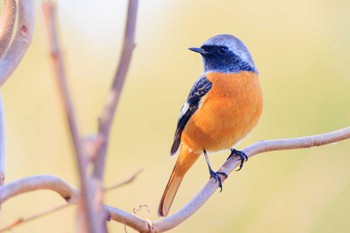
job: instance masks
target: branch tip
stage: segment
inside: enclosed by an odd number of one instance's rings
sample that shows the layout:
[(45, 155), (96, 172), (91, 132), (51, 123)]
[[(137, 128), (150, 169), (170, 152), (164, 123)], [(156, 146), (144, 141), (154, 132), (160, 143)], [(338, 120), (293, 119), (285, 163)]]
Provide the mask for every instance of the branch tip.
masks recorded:
[(109, 134), (112, 123), (119, 101), (120, 96), (129, 67), (135, 45), (135, 37), (136, 23), (138, 4), (138, 0), (129, 0), (128, 5), (126, 24), (123, 41), (122, 50), (117, 70), (116, 70), (110, 91), (105, 102), (103, 109), (98, 119), (99, 124), (98, 129), (98, 133), (106, 138), (106, 142), (100, 144), (96, 152), (96, 156), (93, 156), (96, 158), (94, 170), (93, 175), (99, 179), (103, 179), (103, 173), (104, 169), (108, 143)]

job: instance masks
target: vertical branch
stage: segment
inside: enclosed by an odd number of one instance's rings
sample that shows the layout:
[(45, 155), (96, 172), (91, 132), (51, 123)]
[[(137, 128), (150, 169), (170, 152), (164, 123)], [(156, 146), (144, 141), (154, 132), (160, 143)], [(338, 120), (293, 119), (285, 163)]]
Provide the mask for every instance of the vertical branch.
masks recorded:
[(18, 0), (18, 21), (17, 26), (16, 33), (8, 50), (0, 60), (0, 88), (4, 83), (10, 76), (17, 67), (22, 59), (30, 44), (32, 39), (32, 35), (34, 28), (34, 24), (35, 20), (34, 15), (35, 11), (34, 4), (32, 0)]
[(104, 107), (101, 115), (99, 119), (99, 125), (98, 134), (99, 132), (98, 148), (95, 155), (95, 165), (94, 169), (93, 174), (97, 179), (102, 180), (104, 171), (106, 154), (108, 143), (108, 139), (111, 126), (120, 97), (123, 86), (131, 60), (133, 50), (135, 46), (135, 36), (136, 20), (138, 4), (138, 0), (129, 0), (126, 24), (124, 35), (123, 45), (119, 63), (117, 70), (115, 74), (113, 82)]
[(58, 86), (59, 91), (70, 132), (73, 146), (74, 147), (80, 180), (80, 186), (81, 190), (80, 201), (81, 205), (79, 211), (82, 217), (78, 219), (79, 229), (83, 229), (83, 232), (91, 232), (95, 233), (103, 231), (102, 217), (97, 210), (95, 205), (93, 205), (94, 193), (92, 182), (89, 182), (86, 171), (86, 167), (88, 162), (87, 157), (83, 148), (80, 135), (77, 124), (73, 105), (67, 83), (67, 79), (65, 71), (63, 59), (58, 40), (55, 19), (56, 8), (52, 2), (48, 1), (43, 3), (42, 7), (46, 23), (49, 40), (51, 57), (54, 73)]
[(4, 112), (3, 103), (2, 99), (2, 95), (0, 93), (0, 186), (4, 184), (5, 176), (5, 129)]
[[(17, 11), (16, 0), (5, 0), (3, 5), (2, 14), (0, 20), (0, 87), (8, 79), (11, 74), (17, 67), (26, 51), (29, 46), (32, 37), (32, 33), (34, 26), (34, 8), (32, 0), (28, 0), (24, 2), (21, 0), (18, 1), (19, 14), (17, 31), (15, 36), (10, 46), (10, 44), (15, 24)], [(4, 112), (2, 98), (0, 95), (0, 185), (4, 184), (5, 174), (5, 131)], [(26, 28), (25, 32), (21, 32), (24, 26)]]
[(7, 49), (10, 43), (12, 36), (14, 28), (16, 18), (17, 8), (15, 0), (5, 0), (3, 4), (2, 12), (0, 20), (0, 58), (3, 56)]
[[(10, 44), (14, 28), (17, 11), (16, 0), (5, 0), (3, 5), (2, 14), (0, 20), (0, 87), (8, 79), (11, 74), (17, 67), (26, 51), (29, 46), (32, 37), (32, 33), (34, 26), (34, 8), (32, 0), (23, 1), (21, 0), (18, 1), (18, 8), (19, 14), (17, 30), (16, 34), (11, 44)], [(4, 184), (5, 172), (5, 135), (4, 110), (1, 95), (0, 98), (0, 185)], [(25, 32), (21, 32), (24, 26), (26, 28)]]

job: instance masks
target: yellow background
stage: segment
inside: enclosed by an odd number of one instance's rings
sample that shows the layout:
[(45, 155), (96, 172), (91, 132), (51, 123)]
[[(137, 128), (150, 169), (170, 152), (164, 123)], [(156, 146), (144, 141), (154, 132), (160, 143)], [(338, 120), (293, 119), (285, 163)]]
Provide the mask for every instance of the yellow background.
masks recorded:
[[(142, 209), (138, 216), (156, 220), (158, 203), (175, 161), (168, 156), (179, 111), (193, 83), (202, 72), (201, 57), (188, 51), (187, 47), (200, 46), (207, 38), (220, 33), (233, 34), (243, 40), (250, 50), (260, 74), (264, 95), (264, 111), (258, 126), (237, 148), (242, 148), (259, 140), (293, 137), (322, 133), (348, 126), (350, 121), (350, 73), (349, 69), (350, 51), (350, 1), (301, 0), (287, 1), (225, 1), (221, 0), (187, 1), (140, 0), (136, 37), (137, 45), (113, 126), (105, 176), (105, 186), (111, 185), (124, 179), (140, 168), (145, 169), (134, 183), (107, 193), (106, 203), (131, 212), (134, 207), (146, 204), (151, 210)], [(232, 173), (226, 182), (222, 193), (217, 192), (198, 212), (171, 232), (234, 232), (238, 233), (267, 232), (350, 232), (350, 140), (318, 148), (268, 153), (251, 158), (242, 171)], [(7, 147), (6, 182), (37, 174), (52, 174), (60, 177), (77, 187), (77, 171), (48, 56), (47, 38), (40, 6), (40, 1), (36, 1), (36, 27), (32, 44), (23, 61), (12, 77), (2, 88), (6, 113)], [(118, 61), (127, 1), (58, 0), (60, 35), (71, 89), (81, 132), (85, 135), (94, 134), (98, 116), (101, 110)], [(38, 191), (10, 199), (1, 207), (0, 226), (4, 225), (19, 217), (25, 217), (65, 202), (59, 196), (49, 191)], [(45, 232), (62, 233), (75, 231), (73, 207), (18, 227), (13, 232)], [(205, 162), (202, 157), (186, 176), (172, 207), (171, 213), (179, 209), (199, 191), (209, 178)], [(229, 153), (221, 153), (211, 157), (213, 167), (218, 169)], [(111, 221), (108, 225), (111, 232), (124, 232), (123, 225)]]

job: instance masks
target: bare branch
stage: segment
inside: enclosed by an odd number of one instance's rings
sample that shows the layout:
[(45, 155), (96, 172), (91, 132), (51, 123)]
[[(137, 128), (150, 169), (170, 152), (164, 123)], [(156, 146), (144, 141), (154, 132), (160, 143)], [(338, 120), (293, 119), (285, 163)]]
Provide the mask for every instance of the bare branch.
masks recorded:
[(110, 91), (107, 97), (106, 102), (101, 115), (99, 119), (99, 132), (98, 139), (99, 147), (96, 154), (95, 166), (94, 168), (93, 175), (99, 179), (102, 180), (105, 163), (106, 154), (108, 143), (108, 139), (111, 126), (119, 100), (120, 96), (127, 73), (131, 61), (132, 55), (133, 50), (135, 46), (135, 36), (136, 20), (138, 4), (138, 0), (129, 0), (128, 10), (122, 50), (118, 67), (116, 72), (114, 78)]
[[(109, 219), (122, 223), (140, 232), (164, 232), (177, 226), (186, 220), (202, 206), (214, 193), (218, 187), (218, 182), (211, 178), (198, 194), (180, 210), (172, 215), (157, 221), (153, 221), (140, 218), (132, 214), (110, 206), (104, 205), (104, 209), (109, 213)], [(294, 149), (306, 148), (325, 145), (343, 140), (350, 139), (350, 126), (339, 130), (323, 134), (311, 136), (287, 139), (260, 141), (242, 150), (250, 157), (265, 152), (270, 151)], [(20, 193), (44, 188), (58, 192), (63, 197), (68, 198), (70, 203), (74, 205), (76, 198), (74, 197), (78, 196), (77, 191), (65, 182), (56, 177), (55, 177), (53, 182), (57, 182), (54, 185), (42, 182), (39, 182), (39, 186), (33, 184), (30, 178), (25, 178), (19, 181), (0, 187), (0, 204), (9, 198)], [(240, 163), (238, 158), (233, 157), (225, 162), (219, 170), (229, 175)], [(221, 176), (223, 182), (226, 178)]]
[[(260, 141), (242, 150), (248, 155), (246, 156), (251, 157), (257, 154), (269, 151), (295, 149), (306, 148), (324, 145), (344, 140), (350, 138), (350, 127), (348, 127), (343, 129), (323, 134), (304, 137), (276, 140)], [(218, 187), (218, 182), (211, 178), (209, 181), (199, 193), (188, 203), (184, 207), (174, 214), (168, 217), (153, 223), (153, 227), (159, 232), (162, 232), (174, 228), (188, 218), (194, 213), (212, 196)], [(241, 163), (237, 158), (233, 157), (225, 162), (219, 171), (229, 174)], [(223, 182), (226, 178), (222, 176)]]
[(67, 83), (67, 77), (66, 77), (63, 59), (58, 40), (55, 19), (55, 11), (56, 9), (54, 3), (47, 1), (42, 4), (43, 13), (44, 13), (50, 44), (50, 50), (54, 73), (58, 86), (64, 109), (71, 135), (71, 137), (75, 152), (77, 165), (80, 179), (80, 184), (81, 190), (80, 194), (81, 198), (81, 204), (82, 211), (80, 211), (83, 217), (83, 222), (82, 227), (90, 232), (104, 232), (104, 224), (101, 213), (102, 210), (98, 209), (91, 200), (95, 200), (95, 198), (99, 194), (94, 192), (95, 188), (92, 180), (89, 181), (87, 176), (86, 169), (88, 162), (88, 158), (84, 150), (78, 128), (73, 105)]
[[(214, 193), (218, 189), (218, 184), (214, 179), (210, 179), (206, 185), (203, 188), (193, 199), (177, 212), (170, 216), (160, 220), (150, 222), (149, 220), (144, 220), (118, 209), (106, 207), (110, 213), (111, 219), (125, 224), (141, 232), (164, 232), (177, 226), (187, 219), (201, 207)], [(350, 138), (350, 127), (319, 135), (309, 136), (305, 137), (276, 140), (260, 141), (242, 150), (250, 157), (260, 153), (276, 150), (281, 150), (306, 148), (324, 145), (344, 140)], [(229, 174), (241, 163), (237, 158), (233, 158), (226, 161), (222, 167), (218, 170)], [(223, 182), (226, 177), (222, 177)]]
[(15, 23), (17, 10), (16, 1), (14, 0), (4, 0), (1, 17), (0, 20), (0, 58), (4, 55), (11, 41), (14, 27)]
[(137, 171), (131, 176), (125, 180), (123, 181), (108, 187), (103, 190), (105, 192), (110, 191), (114, 189), (118, 188), (127, 184), (129, 184), (134, 181), (137, 177), (142, 171), (144, 169), (140, 169)]
[[(96, 209), (95, 203), (88, 200), (96, 200), (97, 193), (92, 192), (93, 183), (89, 181), (85, 170), (88, 160), (82, 144), (68, 87), (64, 68), (62, 55), (59, 46), (54, 19), (54, 5), (50, 2), (45, 2), (43, 6), (50, 42), (51, 56), (56, 77), (69, 127), (76, 156), (81, 184), (81, 189), (80, 193), (64, 181), (54, 176), (39, 176), (29, 177), (4, 185), (0, 189), (0, 204), (12, 197), (25, 192), (43, 189), (51, 190), (58, 193), (71, 204), (77, 204), (79, 200), (84, 208), (82, 212), (86, 214), (84, 223), (91, 232), (104, 232), (99, 222), (102, 217)], [(111, 126), (119, 100), (121, 92), (130, 63), (134, 46), (136, 19), (138, 0), (129, 0), (127, 22), (125, 30), (123, 46), (120, 60), (109, 95), (99, 120), (98, 136), (96, 140), (95, 163), (93, 175), (101, 183), (103, 176), (108, 140)], [(160, 220), (154, 221), (142, 219), (122, 210), (105, 205), (103, 207), (109, 214), (110, 219), (127, 225), (141, 232), (164, 232), (177, 226), (187, 219), (203, 205), (214, 193), (218, 189), (218, 184), (214, 179), (210, 179), (200, 192), (187, 204), (177, 212), (170, 216)], [(19, 12), (19, 22), (16, 35), (7, 52), (0, 61), (0, 86), (5, 82), (19, 63), (30, 43), (34, 24), (34, 9), (32, 0), (18, 0)], [(345, 140), (350, 138), (350, 127), (320, 135), (296, 138), (276, 140), (260, 141), (242, 150), (250, 157), (263, 152), (314, 147)], [(229, 175), (239, 164), (239, 159), (231, 158), (224, 163), (220, 170)], [(0, 40), (0, 45), (6, 48), (9, 42)], [(3, 164), (4, 157), (0, 157), (0, 177)], [(4, 136), (0, 133), (0, 147)], [(23, 220), (21, 219), (15, 222), (11, 227)], [(131, 177), (127, 182), (131, 182), (135, 177)], [(3, 125), (0, 118), (0, 130)], [(226, 177), (222, 177), (223, 182)]]
[[(43, 190), (43, 189), (55, 191), (65, 199), (68, 202), (66, 203), (35, 214), (28, 217), (22, 217), (17, 219), (11, 223), (4, 227), (0, 229), (0, 232), (3, 232), (24, 223), (46, 216), (53, 213), (70, 206), (73, 204), (77, 204), (79, 196), (78, 191), (71, 186), (67, 183), (59, 178), (54, 176), (44, 175), (39, 176), (35, 176), (29, 177), (19, 180), (13, 182), (0, 189), (0, 204), (4, 202), (8, 199), (17, 195), (28, 192), (38, 190)], [(138, 171), (127, 179), (104, 189), (104, 192), (107, 192), (133, 182), (137, 177), (141, 173), (142, 169), (139, 169)]]
[(3, 105), (2, 96), (0, 93), (0, 186), (4, 184), (5, 176), (5, 160), (6, 156), (5, 151), (5, 131), (4, 110)]
[(70, 204), (66, 204), (65, 202), (65, 204), (57, 206), (48, 210), (46, 210), (36, 214), (29, 217), (19, 218), (14, 221), (6, 226), (0, 229), (0, 233), (3, 232), (7, 231), (21, 224), (29, 222), (56, 212), (70, 206)]
[(18, 219), (7, 225), (1, 229), (0, 228), (0, 232), (4, 232), (10, 230), (14, 227), (22, 223), (23, 222), (21, 218), (19, 219)]
[[(5, 54), (11, 41), (15, 23), (16, 19), (17, 8), (15, 0), (5, 0), (3, 4), (2, 12), (0, 20), (0, 58)], [(3, 185), (5, 178), (5, 132), (4, 111), (2, 97), (0, 93), (0, 186)]]
[[(59, 178), (54, 176), (43, 175), (37, 176), (27, 177), (13, 182), (0, 187), (0, 204), (3, 204), (7, 200), (12, 197), (32, 191), (39, 190), (50, 190), (56, 192), (66, 200), (70, 204), (77, 204), (79, 197), (79, 192), (67, 183)], [(108, 215), (113, 216), (113, 220), (119, 220), (123, 223), (128, 223), (135, 226), (134, 228), (139, 228), (139, 225), (143, 225), (144, 220), (140, 219), (133, 215), (126, 212), (113, 207), (105, 206), (105, 211), (112, 212)]]
[(0, 203), (4, 202), (8, 199), (17, 195), (28, 192), (38, 190), (51, 190), (57, 193), (70, 203), (76, 203), (78, 199), (78, 191), (61, 179), (57, 177), (49, 175), (41, 175), (37, 176), (32, 176), (21, 179), (4, 185), (0, 187)]
[(36, 214), (26, 218), (20, 218), (16, 220), (4, 227), (0, 229), (0, 232), (3, 232), (23, 223), (28, 222), (57, 211), (69, 206), (72, 204), (77, 204), (79, 197), (79, 191), (71, 186), (66, 182), (58, 177), (49, 175), (37, 175), (39, 176), (34, 176), (23, 178), (0, 187), (0, 202), (1, 204), (10, 198), (14, 197), (18, 195), (33, 191), (40, 190), (50, 190), (55, 192), (59, 194), (62, 198), (66, 200), (68, 204), (64, 204), (50, 209)]
[(332, 143), (341, 141), (350, 138), (350, 127), (349, 127), (323, 134), (316, 135), (303, 137), (275, 140), (260, 141), (244, 149), (244, 152), (252, 156), (261, 153), (270, 151), (283, 150), (298, 149), (307, 148), (325, 145)]
[[(38, 176), (27, 177), (4, 185), (0, 188), (0, 204), (2, 204), (8, 199), (18, 195), (37, 190), (49, 190), (53, 191), (57, 193), (61, 196), (70, 204), (77, 204), (79, 200), (79, 191), (75, 189), (66, 182), (59, 178), (54, 176), (46, 175), (42, 175)], [(143, 229), (147, 228), (147, 221), (144, 220), (122, 210), (105, 205), (104, 208), (112, 219), (128, 225), (136, 229), (140, 229), (140, 225)]]
[(0, 61), (0, 88), (10, 76), (15, 69), (16, 69), (28, 48), (31, 42), (35, 19), (34, 18), (34, 5), (33, 0), (18, 0), (18, 19), (17, 30), (13, 40), (9, 48), (5, 54)]
[(151, 222), (148, 220), (143, 219), (136, 216), (137, 215), (132, 214), (120, 209), (105, 205), (105, 208), (109, 214), (110, 220), (113, 220), (126, 225), (140, 232), (152, 232), (151, 229)]

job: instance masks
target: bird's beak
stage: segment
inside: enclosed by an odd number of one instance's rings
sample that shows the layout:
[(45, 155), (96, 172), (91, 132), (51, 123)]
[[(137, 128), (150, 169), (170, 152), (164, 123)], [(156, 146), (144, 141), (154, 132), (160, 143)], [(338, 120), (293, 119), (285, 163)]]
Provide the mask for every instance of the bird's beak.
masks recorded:
[(207, 54), (208, 54), (208, 52), (201, 48), (191, 47), (193, 48), (189, 48), (189, 50), (194, 51), (194, 52), (202, 54), (202, 55)]

